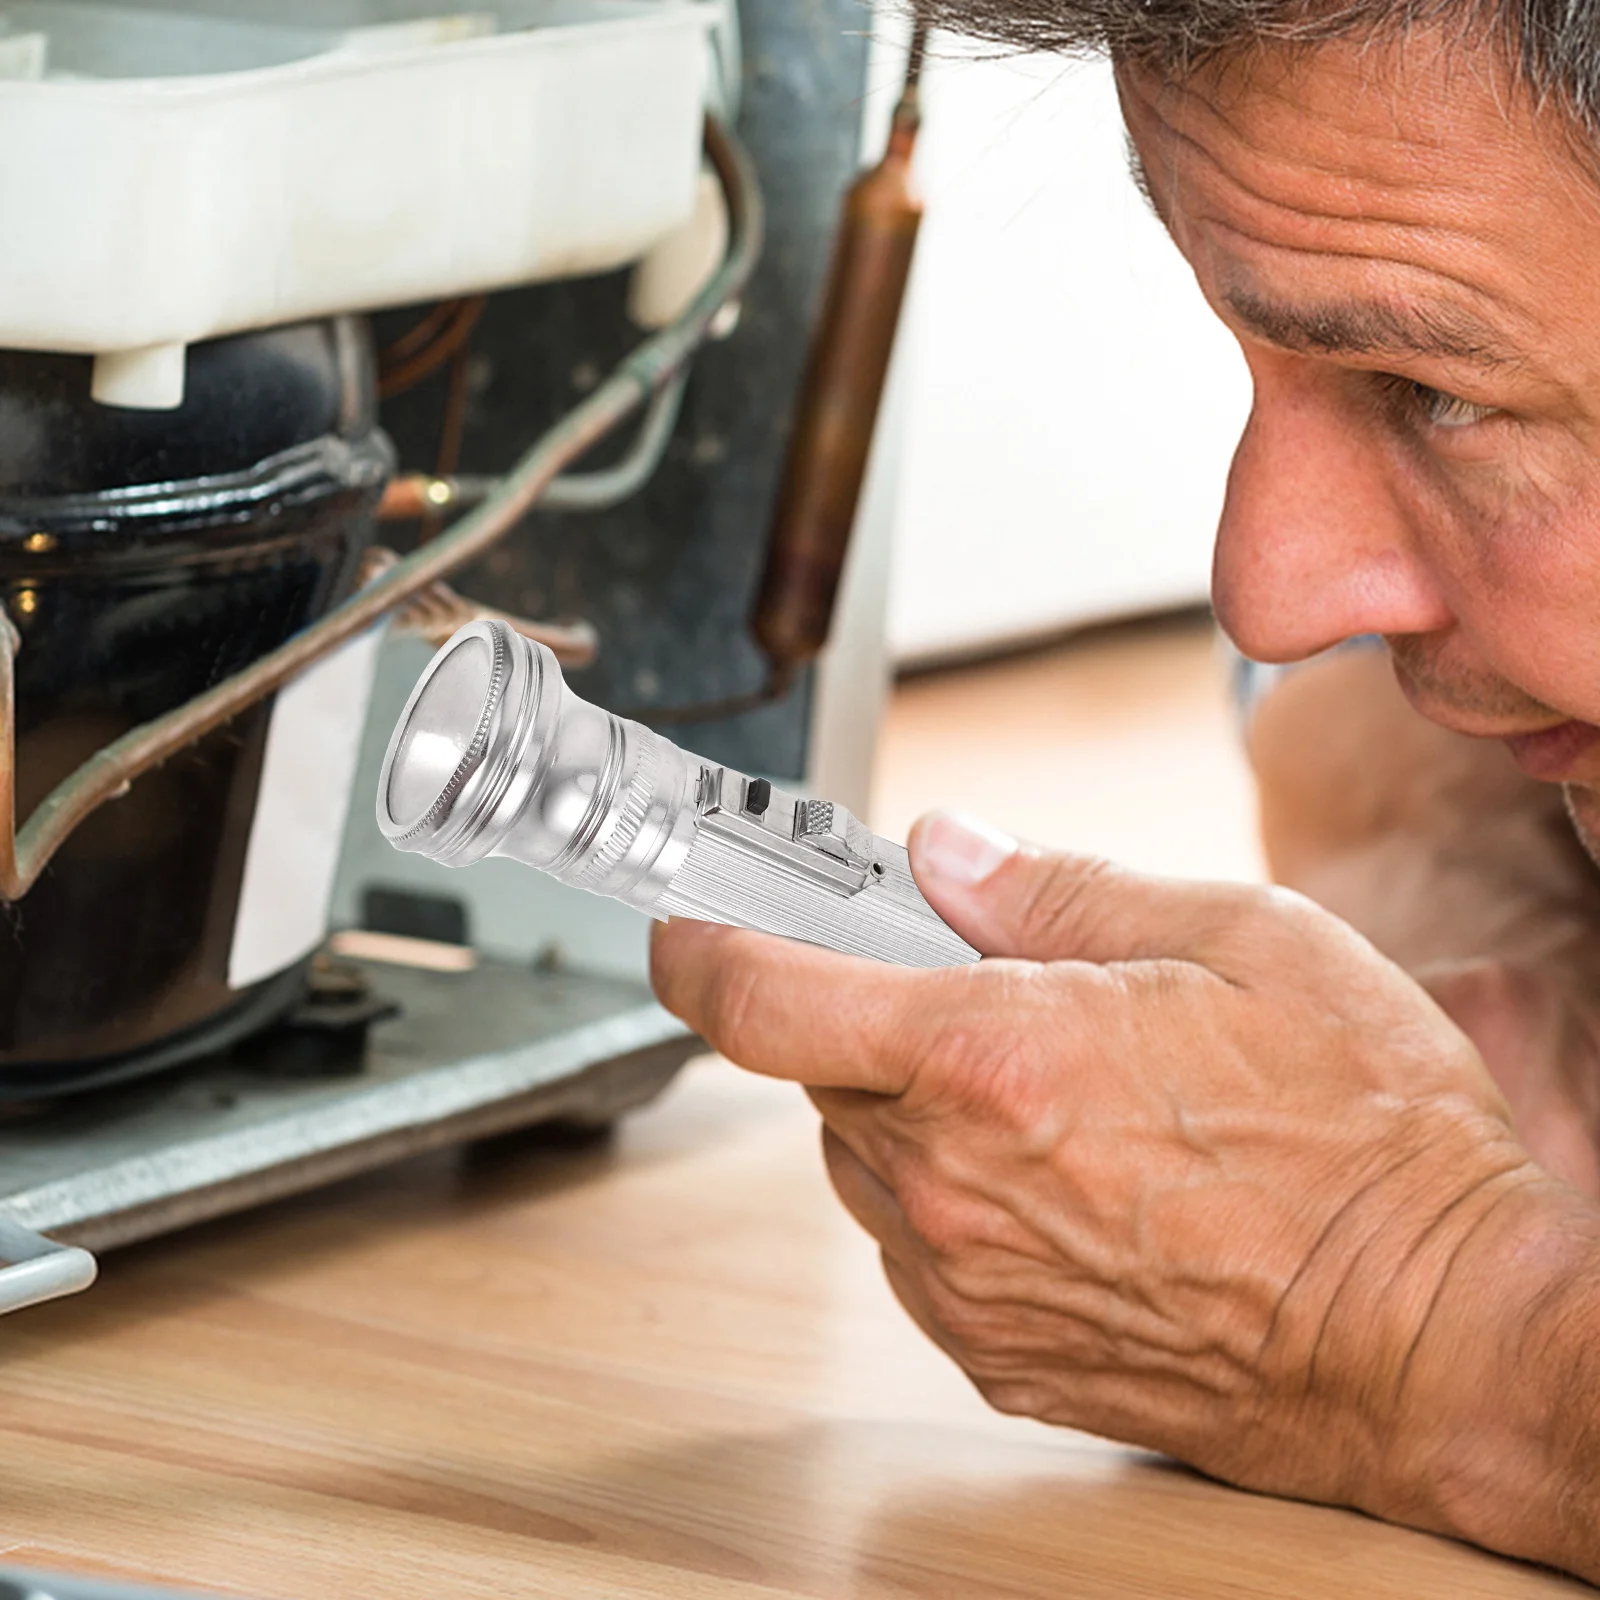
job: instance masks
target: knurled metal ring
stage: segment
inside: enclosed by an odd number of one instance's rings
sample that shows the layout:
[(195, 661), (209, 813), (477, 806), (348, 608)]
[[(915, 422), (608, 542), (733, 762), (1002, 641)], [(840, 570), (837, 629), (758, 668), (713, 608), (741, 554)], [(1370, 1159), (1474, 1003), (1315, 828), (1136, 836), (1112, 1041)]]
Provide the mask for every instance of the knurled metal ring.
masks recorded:
[(436, 800), (420, 821), (393, 841), (396, 848), (402, 848), (434, 828), (448, 813), (482, 759), (491, 733), (493, 721), (508, 684), (511, 670), (511, 654), (508, 641), (509, 629), (505, 624), (490, 620), (482, 625), (487, 631), (492, 653), (491, 677), (482, 712), (472, 737), (461, 759)]

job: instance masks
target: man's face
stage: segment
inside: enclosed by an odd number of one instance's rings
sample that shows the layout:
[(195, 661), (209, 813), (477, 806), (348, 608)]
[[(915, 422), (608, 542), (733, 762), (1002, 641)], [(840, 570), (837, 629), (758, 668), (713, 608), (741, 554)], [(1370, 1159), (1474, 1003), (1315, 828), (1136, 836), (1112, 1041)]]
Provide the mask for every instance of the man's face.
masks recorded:
[(1352, 635), (1379, 633), (1389, 640), (1401, 684), (1419, 711), (1463, 733), (1502, 738), (1531, 775), (1567, 783), (1575, 817), (1592, 850), (1600, 845), (1600, 190), (1555, 114), (1534, 115), (1487, 52), (1446, 52), (1422, 35), (1399, 47), (1333, 44), (1306, 55), (1209, 70), (1181, 87), (1129, 69), (1120, 74), (1125, 115), (1152, 197), (1212, 306), (1239, 338), (1254, 377), (1255, 405), (1234, 463), (1215, 559), (1215, 600), (1222, 623), (1246, 653), (1272, 662), (1299, 659)]

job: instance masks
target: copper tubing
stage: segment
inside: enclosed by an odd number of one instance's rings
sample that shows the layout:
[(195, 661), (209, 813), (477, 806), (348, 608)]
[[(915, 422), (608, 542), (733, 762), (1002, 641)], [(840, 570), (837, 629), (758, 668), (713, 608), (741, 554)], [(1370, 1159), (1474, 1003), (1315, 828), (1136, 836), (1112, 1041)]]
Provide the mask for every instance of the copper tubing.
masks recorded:
[[(660, 466), (676, 426), (687, 381), (687, 373), (681, 373), (652, 398), (634, 443), (615, 465), (594, 471), (565, 473), (548, 485), (535, 509), (546, 512), (600, 512), (623, 503), (641, 490)], [(418, 474), (405, 474), (390, 481), (376, 513), (381, 522), (430, 518), (480, 504), (495, 490), (501, 480), (488, 476), (458, 476)]]
[(752, 620), (753, 633), (772, 664), (775, 684), (783, 684), (820, 652), (828, 638), (924, 211), (911, 171), (920, 118), (918, 86), (926, 34), (919, 28), (913, 38), (905, 88), (894, 115), (887, 153), (880, 164), (860, 177), (847, 195), (819, 323), (808, 364), (770, 538), (768, 559)]
[(420, 519), (482, 503), (499, 480), (483, 478), (440, 477), (424, 473), (407, 473), (392, 479), (386, 487), (376, 513), (378, 520), (384, 522)]
[(381, 353), (377, 388), (380, 399), (387, 399), (408, 391), (464, 350), (487, 305), (487, 297), (480, 295), (444, 303), (436, 307), (413, 328)]
[[(562, 667), (581, 668), (591, 665), (599, 653), (599, 635), (588, 621), (531, 621), (467, 599), (441, 580), (422, 590), (393, 614), (392, 627), (415, 635), (439, 648), (463, 626), (475, 621), (501, 620), (517, 632), (549, 648)], [(401, 559), (394, 551), (374, 545), (365, 552), (357, 583), (364, 585), (392, 570)]]
[(14, 811), (15, 740), (13, 662), (18, 640), (7, 619), (0, 631), (0, 899), (13, 902), (25, 895), (77, 824), (141, 775), (275, 690), (339, 646), (351, 640), (455, 570), (479, 558), (526, 515), (549, 484), (684, 368), (724, 305), (740, 296), (760, 256), (764, 213), (755, 172), (741, 146), (713, 119), (708, 119), (706, 147), (727, 195), (732, 228), (725, 262), (678, 322), (640, 345), (601, 386), (535, 444), (483, 505), (367, 585), (316, 624), (182, 707), (133, 729), (92, 757), (48, 795), (18, 831)]
[(592, 624), (581, 620), (569, 622), (527, 620), (466, 599), (445, 583), (439, 581), (414, 598), (397, 620), (399, 625), (439, 648), (463, 626), (475, 621), (502, 620), (516, 632), (550, 649), (562, 667), (578, 669), (591, 665), (598, 655), (599, 638)]

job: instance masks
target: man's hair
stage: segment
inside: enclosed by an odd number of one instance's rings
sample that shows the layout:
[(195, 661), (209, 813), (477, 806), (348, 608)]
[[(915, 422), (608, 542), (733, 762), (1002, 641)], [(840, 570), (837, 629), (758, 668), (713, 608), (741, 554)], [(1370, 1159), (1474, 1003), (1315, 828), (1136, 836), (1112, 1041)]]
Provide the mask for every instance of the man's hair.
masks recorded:
[(1458, 33), (1463, 42), (1488, 41), (1499, 47), (1536, 105), (1554, 102), (1593, 134), (1600, 134), (1600, 0), (914, 0), (927, 22), (1008, 46), (1030, 50), (1104, 53), (1182, 76), (1216, 58), (1271, 45), (1312, 45), (1338, 38), (1395, 38), (1414, 28), (1434, 24)]

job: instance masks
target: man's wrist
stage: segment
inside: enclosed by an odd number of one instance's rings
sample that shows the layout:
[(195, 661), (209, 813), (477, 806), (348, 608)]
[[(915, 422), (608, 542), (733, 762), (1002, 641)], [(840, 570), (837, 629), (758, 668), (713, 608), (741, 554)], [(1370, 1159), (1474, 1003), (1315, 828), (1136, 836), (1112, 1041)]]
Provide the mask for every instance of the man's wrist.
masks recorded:
[(1421, 1334), (1401, 1406), (1384, 1512), (1517, 1557), (1556, 1565), (1600, 1583), (1600, 1210), (1554, 1180), (1520, 1186), (1481, 1220), (1454, 1260)]

